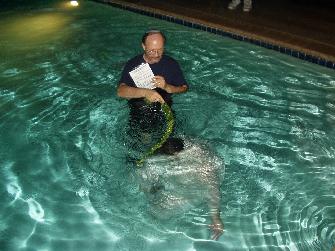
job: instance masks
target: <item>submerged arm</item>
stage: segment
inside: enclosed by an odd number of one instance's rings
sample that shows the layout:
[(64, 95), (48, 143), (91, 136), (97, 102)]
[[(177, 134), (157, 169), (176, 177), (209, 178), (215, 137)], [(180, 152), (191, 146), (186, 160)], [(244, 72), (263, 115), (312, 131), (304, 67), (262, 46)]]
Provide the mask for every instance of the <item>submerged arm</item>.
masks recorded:
[(209, 193), (208, 204), (210, 210), (210, 214), (212, 223), (209, 226), (212, 232), (212, 234), (211, 239), (216, 240), (222, 235), (224, 226), (222, 221), (220, 217), (220, 198), (219, 181), (217, 173), (214, 170), (214, 173), (210, 173), (210, 180), (212, 181), (209, 188), (210, 189)]

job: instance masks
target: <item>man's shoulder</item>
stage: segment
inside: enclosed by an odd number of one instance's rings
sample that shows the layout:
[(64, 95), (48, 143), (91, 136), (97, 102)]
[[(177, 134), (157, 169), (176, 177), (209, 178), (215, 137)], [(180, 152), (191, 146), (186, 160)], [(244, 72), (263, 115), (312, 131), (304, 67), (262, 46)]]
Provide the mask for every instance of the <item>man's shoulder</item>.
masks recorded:
[(161, 64), (165, 65), (167, 67), (173, 67), (171, 68), (179, 67), (179, 63), (172, 57), (164, 54), (161, 60)]
[(134, 66), (140, 64), (143, 60), (143, 55), (139, 54), (141, 55), (138, 55), (134, 57), (129, 60), (128, 59), (127, 65), (132, 66)]
[(174, 64), (178, 62), (175, 60), (175, 59), (168, 55), (164, 54), (162, 58), (162, 60), (168, 63), (173, 63)]

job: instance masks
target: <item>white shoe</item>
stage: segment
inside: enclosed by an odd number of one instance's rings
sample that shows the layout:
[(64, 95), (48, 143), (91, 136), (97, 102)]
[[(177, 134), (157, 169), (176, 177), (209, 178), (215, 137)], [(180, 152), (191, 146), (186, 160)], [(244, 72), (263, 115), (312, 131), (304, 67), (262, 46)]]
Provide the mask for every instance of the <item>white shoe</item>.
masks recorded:
[(228, 5), (228, 9), (232, 10), (236, 9), (236, 8), (241, 2), (241, 0), (234, 0)]
[(244, 3), (243, 11), (246, 12), (247, 12), (251, 11), (252, 7), (252, 2), (250, 1), (245, 0)]
[(244, 12), (250, 12), (252, 8), (252, 6), (244, 6), (243, 9)]

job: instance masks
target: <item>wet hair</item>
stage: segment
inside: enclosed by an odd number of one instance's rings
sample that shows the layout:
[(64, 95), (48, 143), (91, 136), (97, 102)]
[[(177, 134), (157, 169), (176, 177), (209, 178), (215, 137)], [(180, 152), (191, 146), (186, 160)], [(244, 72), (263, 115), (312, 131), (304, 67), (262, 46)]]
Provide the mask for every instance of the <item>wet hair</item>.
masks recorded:
[(158, 151), (158, 153), (170, 155), (172, 155), (181, 151), (184, 149), (184, 143), (182, 139), (178, 138), (168, 138), (167, 140), (161, 147)]
[(166, 39), (166, 38), (164, 34), (160, 30), (152, 29), (153, 30), (149, 30), (144, 33), (142, 37), (142, 43), (145, 44), (147, 37), (154, 34), (159, 34), (163, 37), (164, 43), (165, 45)]

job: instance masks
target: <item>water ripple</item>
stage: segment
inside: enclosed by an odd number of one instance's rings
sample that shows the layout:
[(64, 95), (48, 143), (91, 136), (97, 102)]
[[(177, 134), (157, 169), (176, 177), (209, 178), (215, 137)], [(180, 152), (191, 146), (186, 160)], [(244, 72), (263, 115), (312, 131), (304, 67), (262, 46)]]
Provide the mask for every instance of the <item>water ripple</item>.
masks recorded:
[[(78, 9), (65, 9), (61, 6), (17, 13), (11, 11), (0, 19), (1, 48), (4, 60), (0, 61), (0, 109), (0, 141), (1, 184), (5, 191), (2, 195), (0, 232), (5, 250), (27, 249), (32, 250), (196, 250), (331, 250), (334, 246), (335, 235), (334, 212), (335, 199), (332, 192), (335, 185), (334, 168), (335, 151), (334, 142), (335, 103), (334, 74), (330, 70), (249, 44), (153, 19), (91, 2), (83, 1)], [(177, 58), (191, 87), (187, 93), (175, 96), (174, 108), (177, 120), (176, 134), (191, 138), (196, 142), (208, 142), (208, 154), (191, 145), (191, 153), (180, 159), (155, 157), (146, 164), (153, 170), (144, 174), (142, 169), (134, 170), (129, 157), (134, 155), (127, 144), (134, 140), (126, 136), (129, 109), (126, 102), (116, 97), (116, 86), (126, 59), (142, 51), (138, 41), (143, 31), (152, 26), (168, 31), (169, 41), (165, 52)], [(221, 200), (221, 215), (226, 231), (218, 242), (208, 241), (208, 225), (211, 217), (206, 202), (206, 191), (199, 189), (201, 182), (193, 182), (192, 167), (196, 166), (202, 182), (209, 178), (204, 170), (211, 165), (219, 165), (224, 158), (226, 165), (224, 170), (225, 178), (219, 180)], [(143, 189), (151, 185), (147, 182), (139, 183), (141, 171), (147, 180), (154, 179), (166, 185), (161, 192), (146, 194)], [(185, 203), (177, 195), (182, 192), (191, 197), (184, 209), (174, 211), (174, 206)], [(171, 203), (150, 205), (154, 199)], [(168, 189), (175, 190), (171, 195), (165, 194)]]

